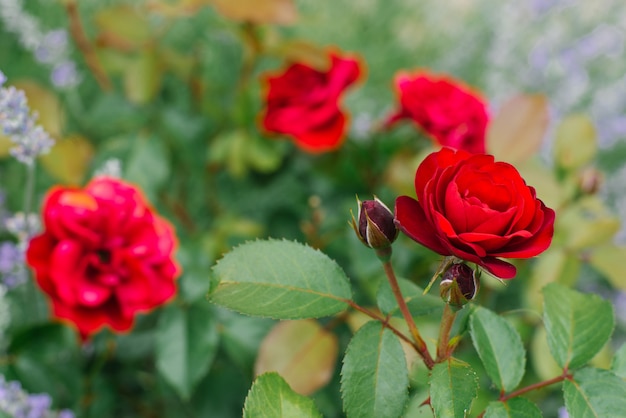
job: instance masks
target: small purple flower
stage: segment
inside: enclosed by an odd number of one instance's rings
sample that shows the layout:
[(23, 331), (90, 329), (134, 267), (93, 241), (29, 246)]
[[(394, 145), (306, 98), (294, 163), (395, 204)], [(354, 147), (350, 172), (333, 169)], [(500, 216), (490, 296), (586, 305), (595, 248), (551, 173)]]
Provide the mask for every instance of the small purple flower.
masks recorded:
[(53, 84), (57, 87), (62, 88), (66, 88), (71, 87), (77, 85), (80, 80), (76, 67), (74, 62), (70, 61), (62, 61), (53, 67), (51, 75), (51, 80)]
[[(11, 140), (15, 145), (10, 151), (13, 156), (19, 161), (27, 165), (32, 165), (37, 156), (48, 152), (54, 143), (54, 141), (45, 131), (42, 127), (36, 124), (37, 115), (30, 112), (24, 92), (11, 87), (0, 87), (0, 125), (5, 135), (9, 136)], [(7, 79), (3, 73), (1, 78)]]
[(66, 30), (62, 29), (57, 29), (49, 32), (44, 35), (40, 43), (34, 52), (36, 59), (40, 62), (50, 64), (60, 61), (65, 54), (68, 44), (68, 35)]
[(4, 376), (0, 375), (0, 411), (14, 418), (74, 418), (74, 414), (68, 410), (62, 410), (58, 412), (50, 409), (52, 405), (52, 398), (47, 394), (29, 394), (23, 390), (20, 383), (16, 381), (6, 381)]
[(11, 242), (2, 242), (0, 245), (0, 283), (10, 289), (22, 283), (26, 280), (24, 265), (24, 253), (18, 246)]

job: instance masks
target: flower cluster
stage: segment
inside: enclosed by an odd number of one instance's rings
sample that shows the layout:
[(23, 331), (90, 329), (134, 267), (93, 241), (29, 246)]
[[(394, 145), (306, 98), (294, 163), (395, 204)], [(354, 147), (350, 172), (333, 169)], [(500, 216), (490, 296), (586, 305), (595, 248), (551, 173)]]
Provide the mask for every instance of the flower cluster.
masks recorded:
[(176, 291), (175, 279), (180, 270), (172, 255), (177, 243), (172, 226), (156, 214), (136, 187), (121, 180), (107, 177), (96, 177), (84, 189), (55, 187), (48, 192), (43, 206), (44, 232), (32, 239), (27, 250), (27, 262), (35, 271), (37, 282), (51, 300), (56, 317), (71, 321), (78, 329), (82, 338), (87, 339), (106, 324), (118, 332), (131, 329), (136, 313), (149, 311), (173, 297)]
[[(265, 111), (262, 118), (264, 129), (269, 132), (286, 134), (292, 137), (298, 146), (307, 152), (316, 153), (334, 150), (340, 146), (346, 133), (347, 115), (339, 108), (338, 103), (345, 90), (359, 78), (362, 72), (359, 62), (355, 58), (343, 57), (336, 53), (330, 53), (330, 68), (326, 71), (321, 71), (303, 63), (295, 63), (279, 74), (266, 77), (268, 86), (265, 102)], [(399, 109), (387, 118), (384, 124), (388, 129), (404, 118), (411, 120), (440, 146), (462, 149), (474, 153), (484, 153), (486, 129), (488, 122), (487, 105), (480, 95), (458, 81), (445, 76), (422, 71), (414, 74), (401, 72), (394, 78), (398, 93)], [(357, 136), (364, 128), (356, 127), (355, 132)], [(367, 122), (365, 129), (372, 123)]]
[(0, 71), (0, 126), (4, 134), (9, 137), (16, 144), (10, 151), (13, 156), (21, 162), (27, 165), (32, 165), (37, 156), (47, 153), (54, 144), (54, 141), (42, 127), (36, 124), (37, 115), (30, 112), (24, 92), (13, 87), (3, 87), (7, 77)]
[(6, 381), (4, 376), (0, 375), (0, 412), (7, 414), (11, 417), (16, 418), (73, 418), (74, 414), (68, 410), (55, 411), (51, 410), (52, 400), (50, 396), (46, 394), (29, 394), (23, 390), (20, 383), (16, 381)]

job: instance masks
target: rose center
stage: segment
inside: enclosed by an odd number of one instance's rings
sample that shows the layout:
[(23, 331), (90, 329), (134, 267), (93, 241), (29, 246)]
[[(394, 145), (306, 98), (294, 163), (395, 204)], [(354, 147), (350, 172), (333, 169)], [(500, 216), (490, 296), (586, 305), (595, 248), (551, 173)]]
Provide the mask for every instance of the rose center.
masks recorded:
[(111, 261), (111, 254), (109, 250), (104, 249), (96, 250), (96, 254), (99, 260), (102, 264), (109, 264)]

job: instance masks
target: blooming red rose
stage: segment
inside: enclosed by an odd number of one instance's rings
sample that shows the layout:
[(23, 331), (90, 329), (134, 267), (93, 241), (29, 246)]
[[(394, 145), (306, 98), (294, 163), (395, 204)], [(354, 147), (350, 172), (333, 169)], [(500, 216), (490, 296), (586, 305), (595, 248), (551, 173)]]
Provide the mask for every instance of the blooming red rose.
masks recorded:
[(264, 129), (270, 132), (285, 134), (293, 138), (298, 146), (308, 152), (315, 153), (329, 151), (338, 148), (344, 139), (347, 125), (346, 116), (339, 106), (340, 99), (347, 87), (356, 82), (362, 72), (357, 59), (341, 57), (334, 53), (330, 53), (330, 68), (326, 71), (320, 71), (302, 63), (293, 63), (281, 74), (267, 77), (268, 86), (266, 100), (266, 107), (262, 122)]
[(43, 209), (44, 232), (31, 240), (27, 252), (27, 262), (35, 271), (37, 282), (51, 300), (55, 316), (73, 322), (85, 340), (105, 324), (118, 332), (131, 329), (135, 313), (151, 310), (169, 300), (176, 292), (175, 279), (180, 270), (172, 256), (177, 242), (171, 225), (154, 213), (137, 188), (118, 179), (99, 177), (89, 183), (85, 189), (54, 187), (47, 194)]
[(395, 84), (399, 95), (400, 109), (390, 116), (386, 122), (388, 127), (403, 119), (413, 120), (419, 127), (429, 135), (440, 145), (475, 153), (485, 153), (485, 139), (488, 116), (485, 104), (479, 95), (458, 81), (442, 76), (435, 75), (422, 71), (412, 75), (401, 71), (395, 78)]
[(534, 189), (526, 184), (516, 169), (508, 163), (494, 161), (493, 156), (444, 148), (429, 155), (418, 167), (415, 178), (415, 186), (418, 200), (405, 196), (397, 197), (395, 211), (396, 222), (400, 230), (419, 243), (444, 256), (454, 256), (478, 264), (496, 276), (505, 279), (515, 277), (516, 271), (514, 266), (497, 258), (528, 258), (537, 255), (547, 249), (552, 240), (555, 212), (538, 199)]

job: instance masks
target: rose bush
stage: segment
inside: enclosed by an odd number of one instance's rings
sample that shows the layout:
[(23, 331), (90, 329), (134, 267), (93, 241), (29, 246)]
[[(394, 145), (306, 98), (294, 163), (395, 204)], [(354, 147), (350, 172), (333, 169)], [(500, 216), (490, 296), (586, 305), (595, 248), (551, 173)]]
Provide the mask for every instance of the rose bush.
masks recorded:
[(418, 167), (415, 177), (416, 200), (407, 196), (401, 196), (396, 199), (395, 216), (399, 229), (415, 241), (444, 256), (454, 256), (478, 264), (496, 276), (505, 279), (515, 277), (516, 267), (497, 258), (527, 258), (535, 256), (547, 249), (551, 242), (553, 235), (555, 212), (537, 198), (534, 188), (527, 186), (517, 170), (512, 165), (502, 162), (494, 162), (494, 156), (476, 154), (444, 148), (429, 155)]
[(38, 284), (50, 298), (55, 316), (72, 322), (78, 329), (82, 338), (86, 339), (105, 324), (117, 331), (129, 330), (137, 313), (159, 306), (172, 297), (176, 291), (175, 281), (179, 268), (173, 257), (176, 241), (172, 227), (164, 220), (156, 215), (135, 187), (118, 179), (99, 177), (90, 182), (84, 189), (55, 187), (48, 192), (43, 208), (44, 232), (31, 240), (27, 253), (27, 262), (34, 270)]
[(330, 66), (327, 71), (321, 71), (303, 63), (295, 63), (279, 74), (266, 76), (267, 88), (265, 110), (262, 120), (263, 128), (269, 132), (285, 134), (293, 138), (298, 146), (308, 152), (317, 153), (333, 150), (341, 145), (347, 129), (347, 115), (339, 108), (339, 101), (346, 88), (357, 81), (362, 72), (359, 62), (353, 58), (341, 56), (335, 53), (329, 53)]
[(482, 98), (476, 93), (458, 81), (447, 77), (433, 74), (426, 71), (421, 71), (414, 74), (403, 72), (398, 73), (394, 81), (397, 91), (399, 102), (399, 109), (387, 118), (386, 126), (390, 127), (400, 120), (410, 119), (435, 141), (440, 145), (475, 153), (485, 153), (485, 137), (488, 120), (487, 107)]

